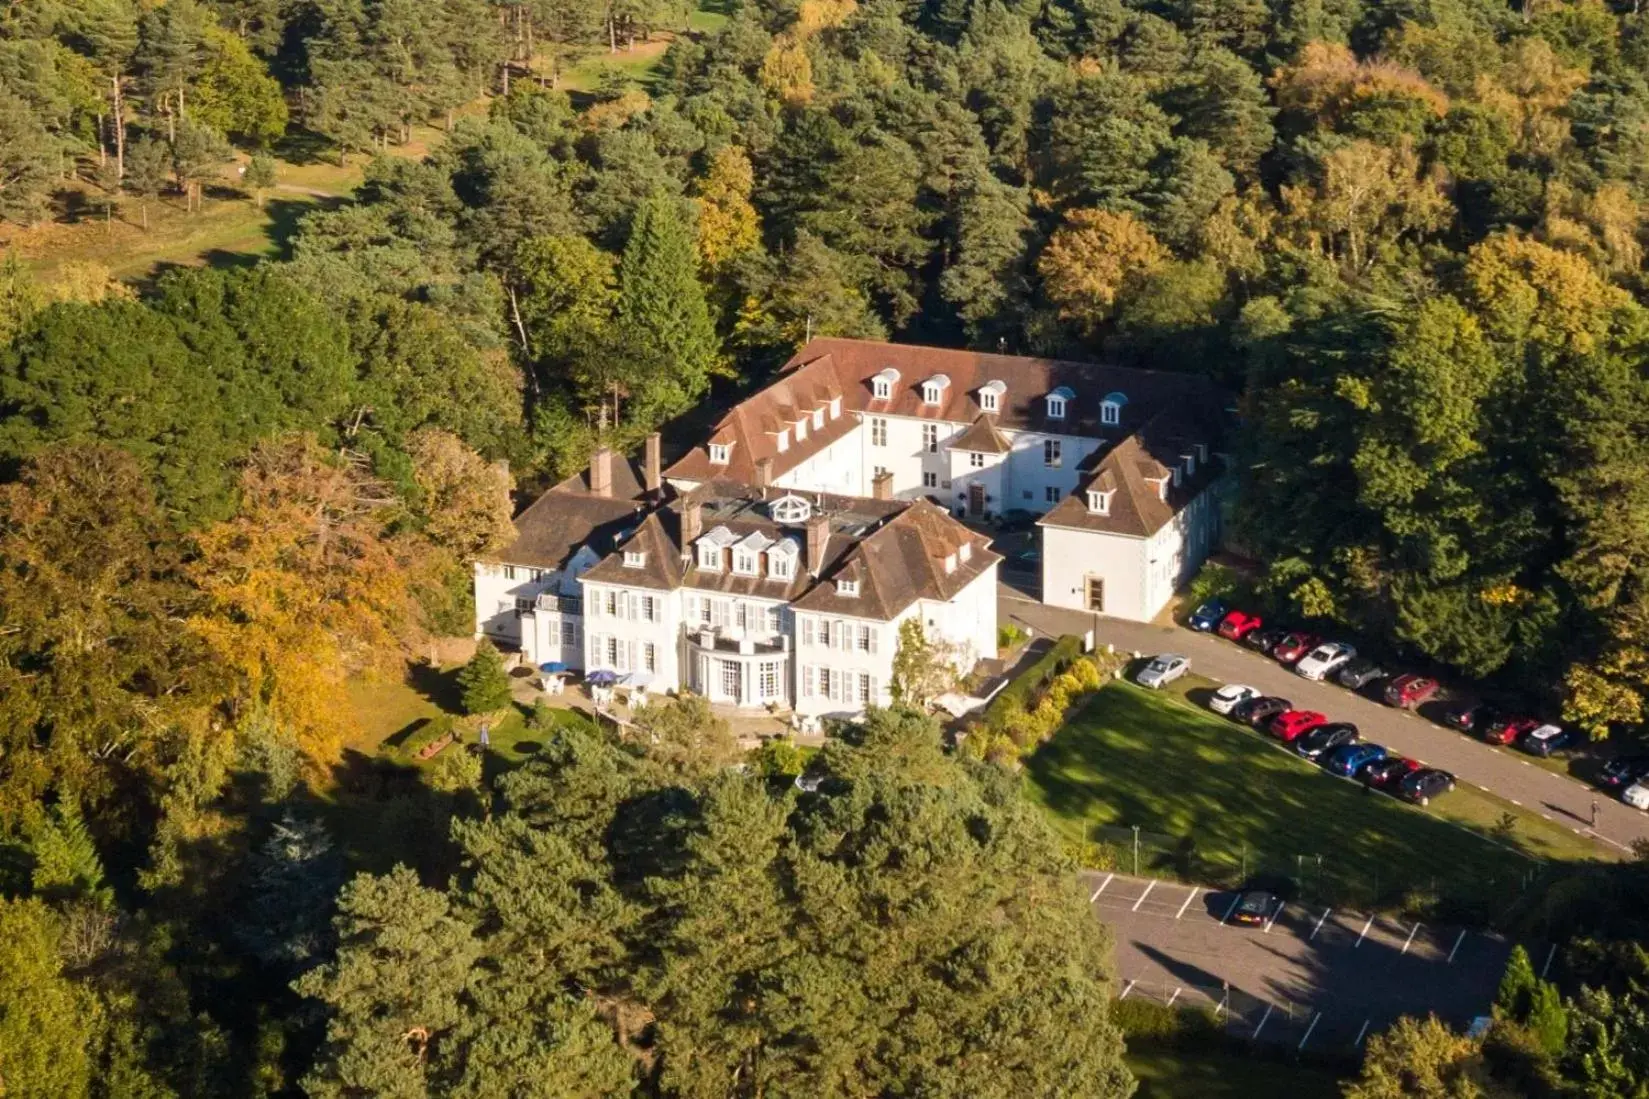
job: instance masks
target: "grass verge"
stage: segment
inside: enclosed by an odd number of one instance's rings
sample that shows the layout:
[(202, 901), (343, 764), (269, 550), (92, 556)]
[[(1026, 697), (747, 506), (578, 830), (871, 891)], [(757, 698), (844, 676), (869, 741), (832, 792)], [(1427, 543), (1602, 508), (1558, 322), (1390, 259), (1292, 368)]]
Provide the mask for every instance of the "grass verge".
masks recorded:
[(1465, 784), (1424, 811), (1330, 775), (1251, 730), (1192, 705), (1185, 696), (1209, 689), (1195, 680), (1158, 694), (1125, 682), (1111, 683), (1026, 762), (1030, 795), (1050, 812), (1065, 835), (1079, 842), (1116, 839), (1115, 829), (1139, 825), (1143, 834), (1142, 871), (1226, 885), (1261, 873), (1287, 876), (1301, 894), (1338, 904), (1449, 907), (1453, 917), (1487, 921), (1499, 915), (1551, 861), (1596, 859), (1597, 848), (1561, 827)]
[(1143, 1047), (1130, 1049), (1125, 1060), (1140, 1083), (1135, 1099), (1258, 1099), (1262, 1097), (1287, 1096), (1291, 1099), (1336, 1099), (1340, 1094), (1340, 1077), (1324, 1069), (1284, 1064), (1269, 1060), (1235, 1055), (1216, 1050), (1165, 1050)]

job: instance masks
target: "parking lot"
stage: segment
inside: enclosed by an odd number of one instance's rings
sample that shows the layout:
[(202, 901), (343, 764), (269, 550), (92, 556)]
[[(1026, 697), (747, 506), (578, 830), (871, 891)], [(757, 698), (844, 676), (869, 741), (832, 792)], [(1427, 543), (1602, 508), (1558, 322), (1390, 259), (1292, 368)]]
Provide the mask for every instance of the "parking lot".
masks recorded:
[[(1357, 1045), (1402, 1015), (1434, 1014), (1460, 1027), (1488, 1011), (1512, 943), (1491, 933), (1285, 902), (1262, 927), (1227, 923), (1238, 896), (1232, 892), (1102, 872), (1082, 873), (1096, 915), (1115, 931), (1119, 996), (1145, 996), (1172, 1005), (1196, 1004), (1214, 1009), (1231, 1034), (1318, 1050)], [(1551, 947), (1525, 943), (1538, 969), (1550, 963)]]

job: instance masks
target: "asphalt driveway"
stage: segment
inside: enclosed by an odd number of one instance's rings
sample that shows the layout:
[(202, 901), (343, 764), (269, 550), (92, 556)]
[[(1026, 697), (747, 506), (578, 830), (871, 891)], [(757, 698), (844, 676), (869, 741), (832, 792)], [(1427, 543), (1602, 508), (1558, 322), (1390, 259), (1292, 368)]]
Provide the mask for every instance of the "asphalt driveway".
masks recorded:
[[(1218, 637), (1183, 628), (1138, 623), (1046, 607), (1005, 584), (999, 587), (999, 622), (1018, 621), (1045, 633), (1081, 633), (1097, 629), (1099, 643), (1142, 653), (1173, 651), (1190, 657), (1193, 672), (1216, 681), (1248, 684), (1267, 694), (1289, 698), (1297, 707), (1319, 710), (1334, 719), (1356, 723), (1363, 738), (1452, 773), (1458, 778), (1490, 791), (1611, 848), (1616, 853), (1629, 850), (1635, 840), (1649, 840), (1649, 816), (1575, 780), (1538, 767), (1514, 749), (1495, 747), (1435, 724), (1411, 712), (1397, 710), (1333, 684), (1307, 681), (1268, 657)], [(1597, 828), (1591, 828), (1591, 806), (1598, 807)]]

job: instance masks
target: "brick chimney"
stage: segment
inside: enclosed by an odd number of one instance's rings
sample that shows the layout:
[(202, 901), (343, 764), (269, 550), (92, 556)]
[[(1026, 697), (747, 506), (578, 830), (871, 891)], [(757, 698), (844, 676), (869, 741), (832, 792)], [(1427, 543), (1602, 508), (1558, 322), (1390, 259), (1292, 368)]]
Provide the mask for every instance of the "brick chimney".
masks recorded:
[(644, 487), (649, 495), (656, 495), (662, 487), (661, 435), (655, 431), (646, 437), (644, 451)]
[(829, 526), (827, 518), (821, 515), (815, 515), (807, 521), (805, 528), (807, 564), (809, 574), (816, 577), (822, 572), (829, 533)]
[(893, 498), (892, 484), (893, 480), (893, 473), (889, 470), (884, 470), (874, 475), (872, 483), (872, 495), (875, 500), (887, 501)]
[(610, 448), (604, 446), (599, 448), (593, 453), (589, 470), (589, 482), (591, 494), (598, 497), (611, 498), (613, 489), (613, 453)]
[(702, 534), (702, 510), (700, 502), (696, 499), (690, 497), (684, 499), (680, 507), (682, 551), (688, 554), (690, 545)]
[(773, 459), (769, 457), (764, 457), (755, 462), (755, 487), (765, 492), (771, 485), (772, 481)]

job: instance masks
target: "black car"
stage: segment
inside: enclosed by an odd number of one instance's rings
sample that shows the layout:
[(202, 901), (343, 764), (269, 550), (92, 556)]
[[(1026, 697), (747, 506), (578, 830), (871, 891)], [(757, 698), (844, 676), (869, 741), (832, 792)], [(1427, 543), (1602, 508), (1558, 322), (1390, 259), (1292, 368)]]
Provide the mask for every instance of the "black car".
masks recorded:
[(1363, 772), (1363, 779), (1372, 787), (1383, 789), (1391, 789), (1408, 776), (1423, 768), (1418, 762), (1398, 755), (1389, 755), (1370, 764)]
[(1359, 657), (1353, 659), (1343, 666), (1335, 675), (1336, 680), (1340, 685), (1356, 691), (1375, 681), (1386, 677), (1389, 673), (1371, 660)]
[(1604, 788), (1612, 790), (1623, 790), (1649, 775), (1649, 756), (1635, 755), (1618, 757), (1610, 760), (1603, 766), (1600, 776), (1600, 783)]
[(1423, 768), (1413, 772), (1401, 780), (1397, 788), (1397, 794), (1403, 799), (1423, 806), (1428, 804), (1434, 798), (1451, 791), (1455, 788), (1455, 779), (1452, 774), (1435, 768)]
[(1262, 728), (1278, 715), (1294, 708), (1292, 702), (1284, 698), (1273, 696), (1263, 696), (1247, 704), (1241, 719), (1256, 728)]
[(1316, 728), (1298, 738), (1294, 744), (1295, 751), (1303, 757), (1314, 760), (1320, 759), (1327, 753), (1341, 746), (1355, 742), (1359, 734), (1356, 725), (1348, 723), (1331, 723)]
[(1269, 627), (1251, 632), (1241, 643), (1260, 652), (1268, 654), (1293, 631), (1282, 627)]
[(1472, 733), (1484, 728), (1497, 721), (1503, 716), (1495, 707), (1481, 702), (1466, 702), (1450, 708), (1444, 713), (1443, 718), (1446, 724), (1462, 732)]
[(1279, 898), (1271, 892), (1257, 889), (1250, 889), (1241, 893), (1230, 913), (1229, 920), (1233, 923), (1247, 925), (1263, 925), (1271, 918), (1279, 903)]
[(997, 520), (996, 526), (999, 533), (1008, 533), (1027, 530), (1032, 530), (1039, 516), (1029, 510), (1016, 508), (1007, 510), (1001, 513)]

